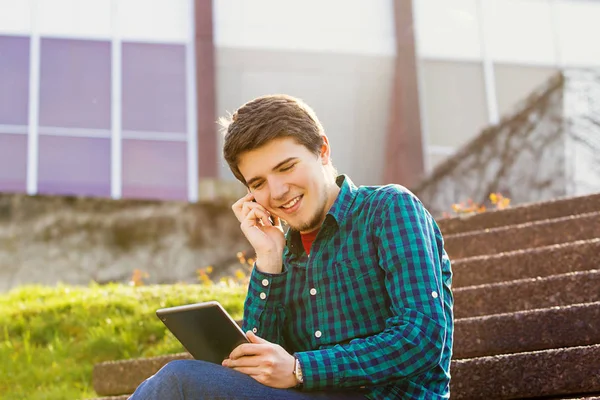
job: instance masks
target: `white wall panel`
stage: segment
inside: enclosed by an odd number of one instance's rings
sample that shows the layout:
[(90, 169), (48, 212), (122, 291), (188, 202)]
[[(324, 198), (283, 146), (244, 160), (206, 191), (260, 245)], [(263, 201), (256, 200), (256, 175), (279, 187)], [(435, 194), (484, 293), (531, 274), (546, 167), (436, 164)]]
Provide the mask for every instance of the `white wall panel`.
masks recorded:
[(0, 0), (0, 34), (24, 34), (22, 35), (30, 34), (31, 30), (31, 0)]
[(565, 66), (583, 66), (587, 67), (596, 66), (600, 66), (600, 45), (598, 45), (598, 38), (600, 38), (600, 2), (587, 0), (571, 0), (567, 1), (563, 0), (558, 3), (557, 21), (558, 29), (558, 34), (562, 61)]
[(551, 6), (549, 0), (483, 0), (483, 7), (484, 18), (486, 26), (488, 52), (493, 60), (502, 62), (553, 65), (556, 63), (556, 59), (552, 21)]
[(302, 1), (282, 0), (256, 0), (250, 1), (232, 0), (214, 1), (215, 31), (215, 45), (221, 47), (277, 49), (281, 50), (320, 51), (377, 55), (390, 55), (395, 53), (395, 38), (392, 0), (372, 0), (368, 2), (361, 0), (306, 0)]
[[(247, 71), (242, 74), (242, 98), (247, 101), (264, 94), (285, 93), (302, 99), (314, 109), (332, 143), (337, 152), (345, 151), (352, 154), (354, 150), (354, 117), (356, 113), (355, 109), (358, 79), (354, 74), (347, 72), (336, 72), (324, 70), (306, 71), (280, 70), (282, 71)], [(339, 165), (343, 169), (348, 169), (349, 165)], [(339, 154), (337, 158), (344, 164)]]
[(45, 36), (53, 36), (87, 38), (99, 38), (106, 39), (110, 38), (111, 30), (111, 2), (107, 0), (39, 0), (36, 2), (37, 12), (37, 19), (40, 35)]
[(191, 18), (192, 6), (192, 0), (119, 0), (118, 11), (118, 30), (124, 41), (132, 40), (147, 41), (156, 41), (177, 42), (184, 43), (188, 40), (190, 25), (193, 19)]
[(417, 33), (417, 45), (419, 56), (424, 58), (477, 60), (481, 59), (481, 53), (479, 29), (477, 14), (476, 0), (413, 0), (415, 22)]

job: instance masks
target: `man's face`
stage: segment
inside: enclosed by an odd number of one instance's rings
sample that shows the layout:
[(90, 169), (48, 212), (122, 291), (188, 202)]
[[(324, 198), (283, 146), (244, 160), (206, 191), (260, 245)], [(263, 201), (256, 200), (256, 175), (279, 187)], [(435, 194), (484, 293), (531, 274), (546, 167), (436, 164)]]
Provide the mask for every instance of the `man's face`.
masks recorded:
[(336, 187), (334, 177), (330, 176), (325, 166), (329, 161), (329, 146), (326, 138), (319, 155), (312, 153), (304, 146), (299, 144), (292, 138), (279, 138), (271, 141), (261, 147), (241, 154), (238, 167), (256, 201), (274, 215), (287, 222), (292, 228), (302, 232), (309, 232), (319, 227), (322, 223), (337, 194), (331, 188), (331, 182)]

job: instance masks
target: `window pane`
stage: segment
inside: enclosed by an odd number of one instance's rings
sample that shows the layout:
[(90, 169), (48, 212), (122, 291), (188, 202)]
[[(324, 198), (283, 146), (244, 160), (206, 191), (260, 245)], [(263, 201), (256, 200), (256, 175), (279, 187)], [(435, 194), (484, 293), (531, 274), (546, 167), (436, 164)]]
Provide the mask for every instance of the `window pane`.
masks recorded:
[(460, 147), (474, 137), (488, 124), (483, 73), (483, 67), (478, 63), (439, 61), (422, 61), (420, 66), (423, 82), (422, 95), (424, 99), (423, 111), (428, 133), (429, 145), (435, 146)]
[(540, 87), (559, 70), (549, 67), (542, 67), (528, 66), (509, 64), (501, 64), (495, 63), (494, 68), (496, 87), (496, 94), (499, 112), (503, 115), (513, 112), (516, 105), (520, 102), (527, 98), (528, 95), (536, 89)]
[(123, 154), (123, 197), (151, 198), (162, 199), (187, 200), (187, 164), (186, 143), (182, 142), (148, 141), (140, 140), (123, 140), (122, 150)]
[(124, 43), (122, 48), (123, 54), (123, 66), (122, 83), (123, 87), (122, 126), (125, 130), (172, 132), (186, 133), (185, 49), (182, 45), (129, 43)]
[(29, 79), (29, 38), (17, 37), (0, 36), (0, 124), (9, 125), (27, 125), (28, 119)]
[(109, 42), (81, 40), (59, 39), (42, 39), (41, 44), (40, 106), (40, 126), (67, 127), (75, 127), (97, 129), (109, 129), (111, 125), (111, 71), (110, 67), (111, 59), (111, 48)]
[(26, 192), (27, 167), (27, 135), (19, 134), (12, 134), (0, 133), (0, 191), (7, 192)]
[(111, 145), (109, 139), (64, 137), (39, 135), (39, 174), (38, 189), (39, 193), (50, 194), (83, 195), (108, 197), (110, 193), (110, 159)]

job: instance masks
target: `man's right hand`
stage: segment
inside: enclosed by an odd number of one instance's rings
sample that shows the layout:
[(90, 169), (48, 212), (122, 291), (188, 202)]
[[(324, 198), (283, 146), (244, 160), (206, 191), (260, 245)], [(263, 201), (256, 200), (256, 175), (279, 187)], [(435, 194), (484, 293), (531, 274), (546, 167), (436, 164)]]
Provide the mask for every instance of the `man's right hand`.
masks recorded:
[[(285, 243), (285, 239), (281, 222), (278, 217), (272, 215), (262, 206), (254, 201), (253, 193), (249, 193), (233, 204), (232, 209), (237, 218), (240, 222), (240, 226), (243, 233), (255, 250), (257, 258), (256, 263), (257, 268), (262, 272), (276, 274), (282, 272), (282, 256)], [(273, 224), (268, 218), (272, 216)]]

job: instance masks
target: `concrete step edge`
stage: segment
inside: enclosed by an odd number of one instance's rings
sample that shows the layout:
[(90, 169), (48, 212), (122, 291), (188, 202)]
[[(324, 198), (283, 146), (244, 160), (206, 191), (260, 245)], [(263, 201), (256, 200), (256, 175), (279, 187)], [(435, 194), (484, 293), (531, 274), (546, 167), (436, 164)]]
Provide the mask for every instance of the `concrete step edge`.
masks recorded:
[(581, 215), (529, 223), (447, 236), (445, 238), (445, 248), (452, 260), (476, 256), (498, 254), (504, 252), (534, 248), (589, 239), (600, 238), (600, 211)]
[(467, 318), (460, 318), (455, 320), (453, 359), (461, 359), (560, 348), (600, 344), (600, 301), (560, 307), (555, 307), (492, 315)]
[(600, 194), (594, 194), (590, 195), (565, 198), (519, 205), (503, 210), (496, 210), (474, 215), (467, 217), (459, 217), (444, 219), (439, 219), (437, 222), (444, 235), (478, 230), (546, 219), (558, 218), (569, 215), (583, 214), (596, 211), (600, 211)]
[(529, 398), (548, 396), (560, 396), (573, 394), (594, 393), (600, 392), (600, 344), (596, 345), (537, 351), (533, 352), (456, 360), (452, 362), (451, 371), (452, 376), (451, 391), (453, 399), (506, 399)]
[(455, 288), (508, 281), (580, 271), (591, 270), (590, 266), (598, 267), (600, 263), (600, 238), (596, 238), (568, 243), (557, 244), (530, 249), (519, 250), (491, 255), (476, 256), (452, 261), (453, 277), (453, 284)]
[(498, 314), (576, 304), (600, 301), (600, 270), (588, 270), (556, 275), (540, 278), (530, 278), (512, 281), (457, 288), (453, 290), (455, 319), (462, 318)]
[(101, 396), (114, 396), (133, 393), (136, 387), (146, 379), (157, 372), (163, 366), (170, 361), (182, 359), (192, 359), (190, 353), (179, 353), (154, 357), (103, 362), (95, 365), (92, 374), (92, 381), (93, 387), (96, 393)]

